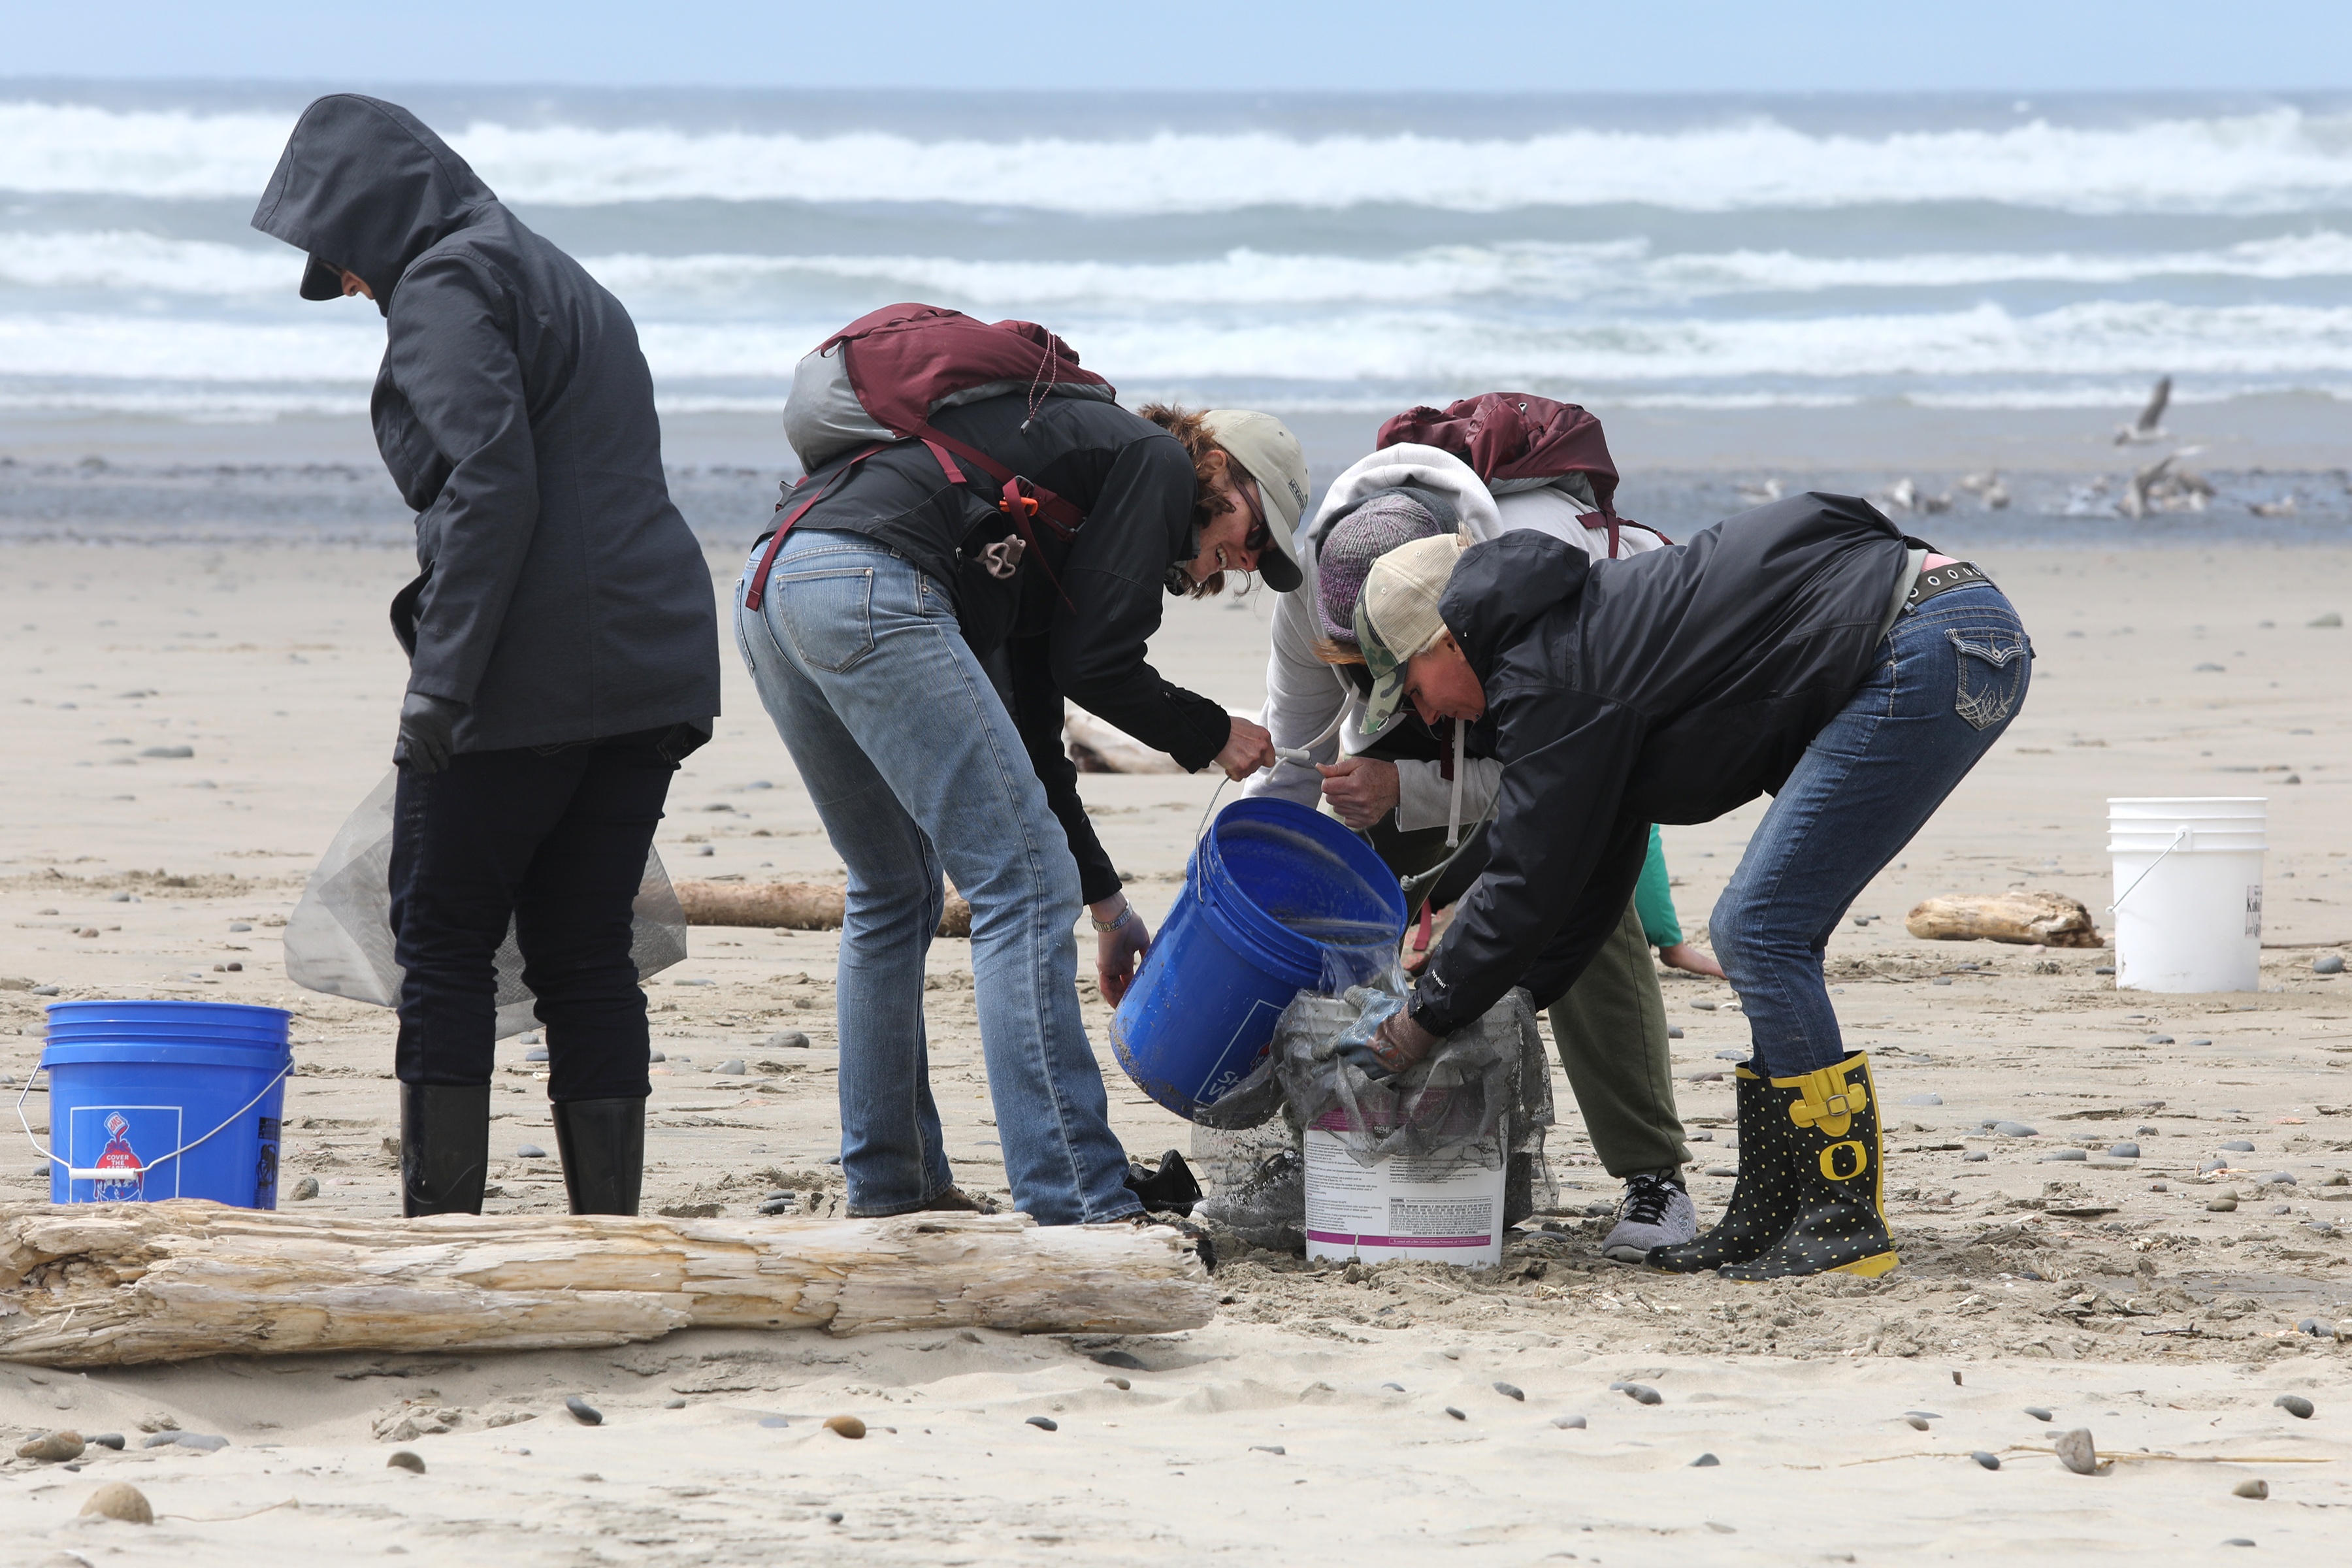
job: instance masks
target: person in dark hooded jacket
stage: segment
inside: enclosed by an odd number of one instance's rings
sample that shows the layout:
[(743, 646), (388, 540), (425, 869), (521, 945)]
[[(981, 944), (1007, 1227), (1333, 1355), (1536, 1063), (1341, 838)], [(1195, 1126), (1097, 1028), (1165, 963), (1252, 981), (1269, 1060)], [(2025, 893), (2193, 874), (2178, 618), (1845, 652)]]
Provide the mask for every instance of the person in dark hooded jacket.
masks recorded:
[(1738, 1078), (1740, 1179), (1722, 1224), (1695, 1241), (1650, 1252), (1652, 1266), (1754, 1279), (1840, 1270), (1875, 1276), (1897, 1262), (1884, 1220), (1876, 1104), (1865, 1054), (1844, 1049), (1822, 974), (1823, 948), (1854, 897), (1900, 850), (2005, 729), (2025, 695), (2032, 649), (2013, 608), (1977, 568), (1935, 554), (1855, 498), (1804, 494), (1705, 529), (1687, 544), (1600, 563), (1554, 538), (1522, 531), (1465, 548), (1452, 535), (1402, 545), (1373, 564), (1356, 608), (1356, 631), (1376, 680), (1368, 723), (1410, 700), (1423, 719), (1469, 722), (1468, 749), (1503, 763), (1486, 868), (1410, 996), (1362, 1054), (1369, 1071), (1404, 1072), (1519, 984), (1543, 1004), (1572, 984), (1617, 921), (1641, 872), (1651, 824), (1707, 822), (1767, 792), (1775, 796), (1712, 915), (1708, 932), (1750, 1023), (1755, 1062)]
[(719, 703), (714, 592), (698, 545), (667, 496), (649, 373), (626, 311), (571, 258), (525, 226), (436, 134), (398, 105), (341, 93), (317, 100), (301, 115), (252, 220), (254, 226), (308, 253), (304, 299), (364, 295), (384, 314), (388, 341), (371, 404), (380, 453), (416, 518), (419, 575), (393, 601), (394, 627), (412, 659), (394, 754), (399, 769), (391, 878), (395, 954), (404, 970), (397, 1050), (405, 1213), (478, 1212), (483, 1195), (495, 1026), (495, 957), (511, 921), (547, 1035), (555, 1130), (573, 1213), (636, 1212), (649, 1058), (645, 1000), (630, 954), (633, 903), (677, 760), (708, 739)]

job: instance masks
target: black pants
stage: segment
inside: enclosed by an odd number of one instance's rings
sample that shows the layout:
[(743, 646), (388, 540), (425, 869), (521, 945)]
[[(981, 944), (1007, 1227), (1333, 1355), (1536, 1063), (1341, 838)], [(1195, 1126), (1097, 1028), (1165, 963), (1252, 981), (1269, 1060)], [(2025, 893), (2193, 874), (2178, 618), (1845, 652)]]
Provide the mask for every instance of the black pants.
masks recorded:
[(512, 921), (550, 1052), (550, 1098), (555, 1101), (646, 1097), (649, 1092), (647, 1010), (631, 952), (633, 904), (677, 759), (705, 736), (684, 725), (562, 746), (460, 753), (438, 774), (400, 773), (390, 869), (391, 917), (403, 978), (395, 1069), (403, 1083), (455, 1087), (484, 1086), (492, 1073), (496, 1005), (495, 957)]

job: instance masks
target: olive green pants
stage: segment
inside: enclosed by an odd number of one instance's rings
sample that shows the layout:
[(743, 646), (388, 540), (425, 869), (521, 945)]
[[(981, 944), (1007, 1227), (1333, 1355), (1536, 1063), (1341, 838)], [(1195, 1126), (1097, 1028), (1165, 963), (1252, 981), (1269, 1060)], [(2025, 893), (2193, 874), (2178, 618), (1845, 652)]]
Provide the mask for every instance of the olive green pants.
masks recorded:
[[(1548, 1010), (1554, 1042), (1594, 1152), (1613, 1176), (1678, 1167), (1690, 1160), (1675, 1098), (1664, 1006), (1651, 949), (1630, 900), (1622, 920), (1575, 985)], [(1436, 866), (1447, 857), (1443, 828), (1401, 832), (1388, 816), (1363, 836), (1401, 879)], [(1418, 900), (1407, 900), (1418, 919)]]

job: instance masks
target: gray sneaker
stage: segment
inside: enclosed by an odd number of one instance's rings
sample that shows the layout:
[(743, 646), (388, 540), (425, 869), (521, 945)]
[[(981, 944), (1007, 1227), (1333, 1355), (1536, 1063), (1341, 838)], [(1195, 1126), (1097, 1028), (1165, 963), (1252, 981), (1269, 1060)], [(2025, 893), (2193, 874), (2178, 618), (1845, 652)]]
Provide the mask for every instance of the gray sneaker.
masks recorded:
[(1624, 1263), (1641, 1263), (1653, 1247), (1680, 1245), (1695, 1239), (1697, 1228), (1695, 1207), (1676, 1173), (1637, 1173), (1627, 1179), (1617, 1214), (1617, 1222), (1601, 1245), (1602, 1256)]

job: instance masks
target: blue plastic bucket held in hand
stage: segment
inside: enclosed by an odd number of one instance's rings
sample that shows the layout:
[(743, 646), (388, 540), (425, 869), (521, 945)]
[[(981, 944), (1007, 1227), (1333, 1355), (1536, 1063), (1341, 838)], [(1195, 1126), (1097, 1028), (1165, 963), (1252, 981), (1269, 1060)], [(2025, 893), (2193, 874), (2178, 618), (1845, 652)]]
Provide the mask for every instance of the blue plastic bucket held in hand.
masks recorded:
[(1336, 820), (1284, 799), (1267, 797), (1236, 801), (1223, 810), (1194, 849), (1181, 892), (1111, 1023), (1111, 1039), (1119, 1065), (1153, 1100), (1187, 1119), (1244, 1079), (1270, 1045), (1278, 1017), (1301, 989), (1319, 989), (1334, 950), (1384, 949), (1391, 953), (1402, 935), (1407, 909), (1396, 878), (1370, 847)]
[(287, 1012), (275, 1008), (202, 1002), (94, 1001), (51, 1004), (42, 1068), (47, 1072), (50, 1100), (49, 1147), (33, 1144), (50, 1163), (52, 1204), (75, 1204), (201, 1198), (244, 1208), (276, 1208), (284, 1079), (291, 1068)]

